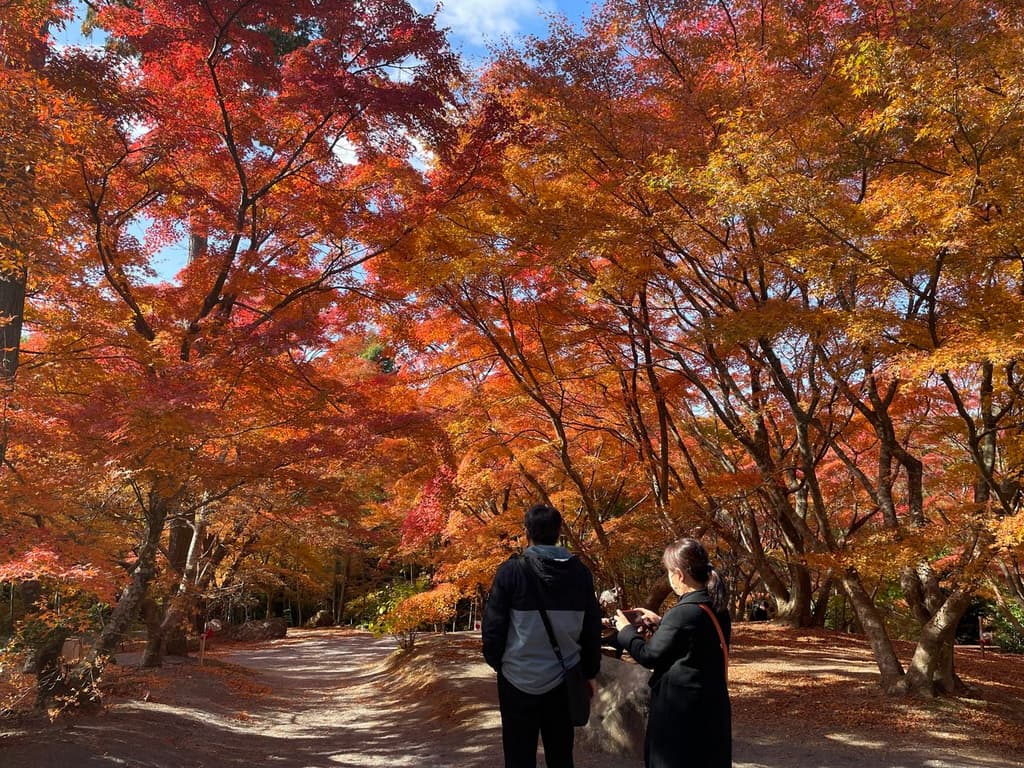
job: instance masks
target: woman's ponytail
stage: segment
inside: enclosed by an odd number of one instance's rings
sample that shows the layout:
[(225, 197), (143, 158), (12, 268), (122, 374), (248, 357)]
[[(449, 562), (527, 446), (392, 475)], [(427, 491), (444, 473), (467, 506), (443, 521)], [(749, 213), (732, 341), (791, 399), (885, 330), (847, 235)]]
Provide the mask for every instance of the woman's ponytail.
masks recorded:
[(729, 598), (728, 589), (724, 580), (713, 567), (708, 565), (709, 573), (706, 588), (712, 603), (713, 609), (718, 613), (728, 611), (728, 604)]

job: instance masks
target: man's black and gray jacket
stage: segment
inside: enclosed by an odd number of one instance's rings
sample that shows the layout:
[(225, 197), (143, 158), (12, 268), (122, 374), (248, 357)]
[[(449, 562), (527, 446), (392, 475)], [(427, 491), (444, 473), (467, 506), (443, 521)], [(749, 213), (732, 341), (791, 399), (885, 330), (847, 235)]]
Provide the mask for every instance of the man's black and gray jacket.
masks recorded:
[(548, 545), (532, 545), (521, 556), (536, 577), (536, 589), (530, 587), (517, 556), (499, 566), (486, 604), (482, 629), (483, 651), (486, 662), (518, 689), (528, 694), (541, 694), (553, 689), (562, 681), (563, 670), (552, 648), (537, 605), (538, 594), (548, 614), (567, 668), (581, 664), (585, 678), (595, 678), (600, 666), (601, 612), (594, 592), (593, 579), (589, 570), (565, 548)]

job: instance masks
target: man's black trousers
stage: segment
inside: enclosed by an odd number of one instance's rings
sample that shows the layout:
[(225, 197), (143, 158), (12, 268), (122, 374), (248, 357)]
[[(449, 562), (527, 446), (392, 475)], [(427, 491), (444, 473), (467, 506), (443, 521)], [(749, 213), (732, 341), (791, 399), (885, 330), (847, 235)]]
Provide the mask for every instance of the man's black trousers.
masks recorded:
[(564, 682), (547, 693), (536, 695), (520, 691), (499, 674), (498, 679), (499, 704), (502, 722), (502, 734), (505, 763), (505, 768), (536, 768), (538, 733), (543, 741), (546, 765), (550, 768), (574, 768), (572, 755), (574, 731), (569, 719), (567, 696)]

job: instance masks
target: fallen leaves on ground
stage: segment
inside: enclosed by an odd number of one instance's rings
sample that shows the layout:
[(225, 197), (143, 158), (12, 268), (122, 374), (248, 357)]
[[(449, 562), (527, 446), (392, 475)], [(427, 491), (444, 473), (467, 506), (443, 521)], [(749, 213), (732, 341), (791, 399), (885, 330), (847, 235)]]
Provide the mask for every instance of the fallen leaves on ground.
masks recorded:
[[(865, 638), (822, 630), (793, 629), (764, 624), (736, 624), (734, 630), (729, 680), (735, 722), (781, 739), (799, 738), (810, 729), (820, 732), (854, 733), (865, 738), (907, 734), (919, 744), (929, 740), (937, 743), (966, 742), (1019, 756), (1024, 749), (1024, 656), (987, 651), (983, 657), (977, 647), (958, 646), (955, 652), (956, 669), (967, 689), (959, 696), (924, 700), (903, 696), (886, 696), (878, 686), (878, 671)], [(905, 665), (913, 654), (913, 643), (897, 643), (897, 649)]]

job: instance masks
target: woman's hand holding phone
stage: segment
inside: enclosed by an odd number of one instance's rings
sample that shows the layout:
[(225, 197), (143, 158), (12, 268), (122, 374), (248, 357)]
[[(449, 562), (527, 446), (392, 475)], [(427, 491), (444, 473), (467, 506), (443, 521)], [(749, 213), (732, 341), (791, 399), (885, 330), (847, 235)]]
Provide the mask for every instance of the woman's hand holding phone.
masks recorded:
[(632, 608), (624, 611), (620, 609), (615, 613), (615, 626), (619, 631), (629, 626), (633, 626), (643, 633), (651, 633), (656, 629), (661, 620), (660, 616), (652, 611), (644, 608)]
[(638, 614), (638, 618), (655, 626), (659, 625), (661, 621), (661, 616), (656, 613), (645, 608), (640, 607), (632, 610)]

